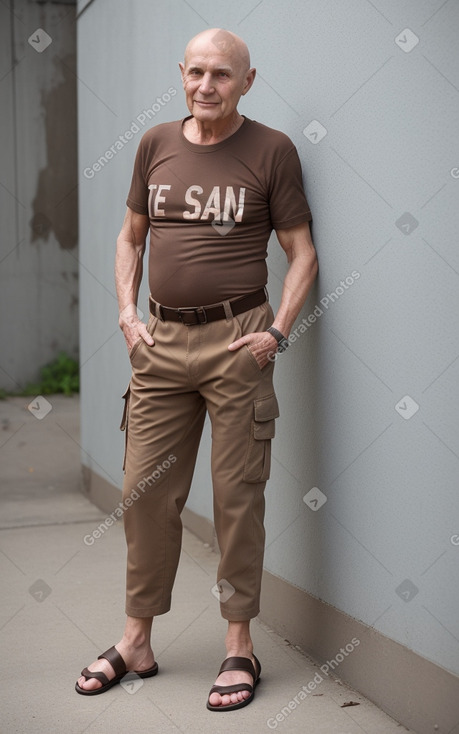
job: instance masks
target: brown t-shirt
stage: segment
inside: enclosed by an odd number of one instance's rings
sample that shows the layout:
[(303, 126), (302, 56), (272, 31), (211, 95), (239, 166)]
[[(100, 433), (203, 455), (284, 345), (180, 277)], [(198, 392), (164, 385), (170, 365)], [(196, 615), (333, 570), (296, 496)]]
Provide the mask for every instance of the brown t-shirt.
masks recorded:
[(244, 122), (234, 134), (216, 145), (202, 145), (191, 143), (183, 135), (183, 121), (160, 124), (145, 133), (139, 145), (127, 205), (137, 213), (150, 215), (149, 287), (152, 297), (161, 304), (172, 307), (205, 305), (244, 295), (263, 287), (267, 281), (267, 243), (272, 229), (283, 229), (311, 220), (311, 213), (303, 190), (301, 168), (296, 148), (285, 134), (244, 117)]

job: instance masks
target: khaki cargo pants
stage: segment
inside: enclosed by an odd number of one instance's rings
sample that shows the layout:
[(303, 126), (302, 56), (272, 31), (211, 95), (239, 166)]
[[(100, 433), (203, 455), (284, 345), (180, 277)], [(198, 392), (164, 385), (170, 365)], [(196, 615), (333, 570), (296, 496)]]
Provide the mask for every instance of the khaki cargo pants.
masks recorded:
[(272, 309), (267, 302), (240, 315), (209, 323), (189, 326), (151, 316), (147, 327), (156, 342), (151, 348), (143, 340), (135, 344), (131, 352), (132, 376), (125, 398), (125, 410), (121, 427), (126, 430), (125, 477), (123, 490), (124, 522), (128, 553), (127, 563), (126, 612), (129, 616), (146, 617), (162, 614), (170, 610), (172, 590), (181, 549), (182, 527), (180, 515), (188, 496), (206, 412), (210, 417), (212, 435), (211, 466), (214, 506), (214, 523), (221, 557), (218, 572), (221, 615), (229, 621), (249, 620), (258, 614), (265, 539), (264, 524), (264, 488), (270, 472), (271, 446), (278, 409), (272, 381), (274, 363), (270, 362), (261, 370), (247, 346), (233, 352), (227, 350), (229, 344), (247, 333), (265, 330), (273, 321)]

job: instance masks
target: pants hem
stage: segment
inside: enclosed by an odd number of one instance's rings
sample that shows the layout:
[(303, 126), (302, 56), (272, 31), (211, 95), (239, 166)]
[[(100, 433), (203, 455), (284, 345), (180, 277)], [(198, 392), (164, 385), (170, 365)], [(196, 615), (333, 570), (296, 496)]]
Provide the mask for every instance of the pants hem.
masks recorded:
[(258, 607), (243, 611), (229, 610), (221, 607), (221, 616), (228, 621), (233, 622), (239, 622), (248, 621), (258, 616), (260, 610)]
[(131, 607), (126, 604), (125, 612), (127, 616), (141, 618), (146, 618), (159, 616), (166, 613), (170, 611), (171, 605), (159, 607), (143, 608)]

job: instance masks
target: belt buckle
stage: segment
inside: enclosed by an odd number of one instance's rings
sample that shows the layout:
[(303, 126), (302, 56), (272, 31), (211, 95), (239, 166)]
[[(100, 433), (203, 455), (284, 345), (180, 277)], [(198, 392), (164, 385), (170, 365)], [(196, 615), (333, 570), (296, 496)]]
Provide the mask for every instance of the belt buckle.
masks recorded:
[[(206, 324), (207, 322), (207, 315), (205, 309), (202, 307), (197, 307), (195, 308), (192, 307), (188, 308), (179, 308), (177, 309), (179, 320), (182, 323), (189, 326), (195, 325)], [(184, 319), (184, 314), (193, 314), (196, 320), (194, 322), (190, 322)]]

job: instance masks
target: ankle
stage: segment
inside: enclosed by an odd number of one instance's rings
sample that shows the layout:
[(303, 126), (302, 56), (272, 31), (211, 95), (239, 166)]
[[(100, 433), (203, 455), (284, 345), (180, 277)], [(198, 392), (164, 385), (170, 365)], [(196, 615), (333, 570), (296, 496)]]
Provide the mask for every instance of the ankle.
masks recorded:
[(152, 620), (140, 618), (136, 618), (128, 617), (127, 620), (122, 641), (127, 645), (134, 648), (141, 648), (147, 646), (150, 642)]
[(245, 656), (253, 654), (253, 643), (250, 634), (249, 622), (243, 623), (229, 623), (229, 627), (227, 633), (225, 641), (228, 656)]
[(141, 632), (135, 633), (129, 632), (131, 633), (124, 633), (122, 640), (122, 643), (129, 647), (133, 648), (138, 649), (145, 647), (147, 640), (145, 633)]
[(248, 655), (253, 656), (253, 644), (251, 638), (228, 639), (227, 637), (225, 644), (226, 644), (227, 656), (245, 657)]

